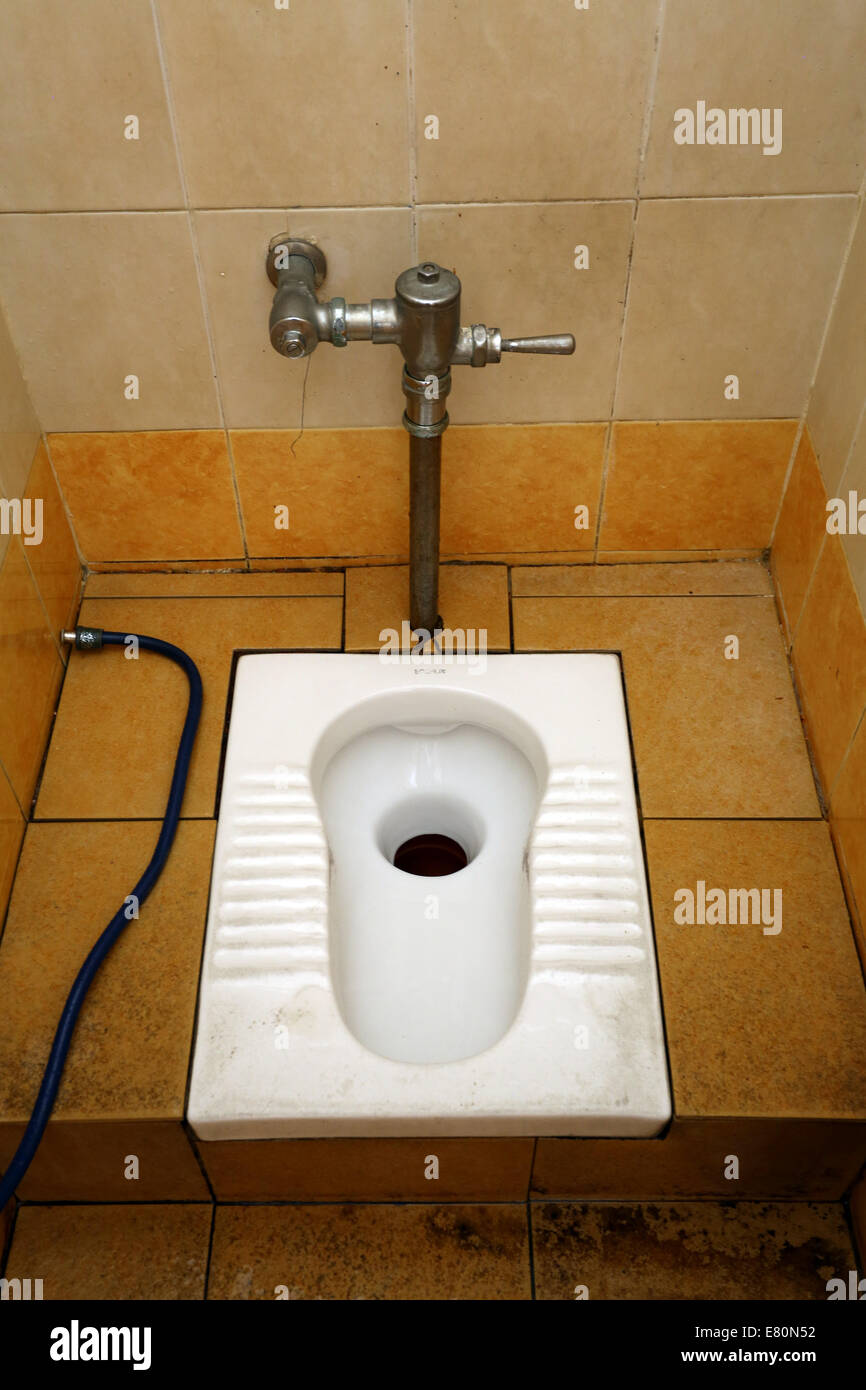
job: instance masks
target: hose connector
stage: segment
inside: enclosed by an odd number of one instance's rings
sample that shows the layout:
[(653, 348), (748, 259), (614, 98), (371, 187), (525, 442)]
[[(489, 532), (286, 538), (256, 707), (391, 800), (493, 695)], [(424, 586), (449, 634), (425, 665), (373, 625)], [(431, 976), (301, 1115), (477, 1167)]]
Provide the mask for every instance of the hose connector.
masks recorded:
[(74, 629), (61, 631), (61, 642), (72, 644), (79, 650), (97, 650), (103, 647), (103, 629), (91, 627), (78, 626)]

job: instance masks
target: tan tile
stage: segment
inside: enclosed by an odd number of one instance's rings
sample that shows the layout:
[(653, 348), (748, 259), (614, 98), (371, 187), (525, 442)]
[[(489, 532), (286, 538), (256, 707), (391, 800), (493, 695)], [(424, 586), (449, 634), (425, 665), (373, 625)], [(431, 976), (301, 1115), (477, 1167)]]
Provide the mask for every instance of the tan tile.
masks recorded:
[(25, 824), (24, 818), (4, 769), (0, 764), (0, 932), (5, 918), (6, 909), (16, 869), (20, 847), (24, 836)]
[(22, 808), (29, 810), (50, 727), (63, 667), (56, 642), (25, 559), (23, 546), (17, 537), (9, 545), (0, 573), (0, 666), (3, 672), (3, 697), (0, 701), (0, 757)]
[(866, 1263), (866, 1175), (855, 1185), (850, 1198), (850, 1209), (852, 1229), (855, 1242), (855, 1248), (859, 1255), (858, 1269), (862, 1269)]
[(860, 510), (857, 533), (849, 532), (842, 538), (852, 578), (859, 597), (862, 610), (866, 613), (866, 505), (866, 418), (865, 412), (850, 456), (848, 465), (839, 488), (840, 495), (848, 502), (851, 491), (855, 492)]
[[(0, 293), (41, 427), (49, 431), (179, 429), (216, 427), (220, 421), (188, 218), (183, 212), (74, 213), (70, 214), (9, 214), (0, 219)], [(126, 399), (127, 376), (139, 377), (139, 399)], [(34, 280), (33, 265), (41, 267)]]
[[(201, 1142), (197, 1146), (218, 1201), (524, 1201), (527, 1195), (535, 1141), (531, 1139), (433, 1139), (296, 1140)], [(435, 1180), (427, 1177), (430, 1154), (439, 1159), (439, 1176)]]
[[(626, 279), (633, 226), (632, 203), (546, 203), (501, 207), (421, 207), (418, 214), (419, 254), (455, 269), (463, 284), (461, 322), (499, 326), (504, 337), (571, 332), (578, 340), (577, 352), (568, 358), (505, 353), (501, 363), (481, 369), (455, 367), (448, 415), (457, 423), (599, 420), (608, 418), (613, 394)], [(589, 268), (575, 270), (575, 250), (588, 246)]]
[[(476, 648), (480, 642), (480, 631), (486, 631), (487, 649), (507, 651), (510, 647), (507, 577), (506, 567), (480, 565), (458, 566), (442, 565), (439, 572), (439, 609), (446, 627), (467, 631), (474, 628)], [(347, 570), (345, 650), (378, 650), (382, 644), (381, 632), (387, 628), (400, 632), (402, 621), (409, 621), (409, 569), (405, 566)]]
[(861, 210), (857, 228), (831, 320), (809, 404), (808, 420), (828, 495), (836, 496), (861, 413), (866, 375), (866, 345), (863, 322), (866, 311), (866, 217)]
[[(7, 5), (0, 16), (0, 124), (9, 134), (0, 157), (0, 186), (4, 211), (182, 207), (183, 199), (151, 11), (145, 0), (132, 0), (121, 9), (110, 0), (94, 0), (75, 12), (62, 0), (47, 0), (36, 12)], [(127, 113), (137, 115), (140, 125), (139, 139), (125, 138)]]
[(802, 435), (786, 492), (771, 550), (772, 569), (781, 595), (789, 640), (796, 629), (808, 587), (826, 530), (826, 494), (807, 428)]
[(834, 788), (830, 804), (831, 827), (845, 878), (861, 955), (866, 969), (866, 719), (861, 719), (860, 725), (844, 760), (839, 777)]
[(6, 1271), (8, 1278), (42, 1277), (45, 1300), (200, 1300), (204, 1293), (213, 1206), (201, 1204), (161, 1205), (125, 1205), (23, 1206), (19, 1211)]
[[(606, 425), (576, 425), (450, 428), (443, 441), (441, 541), (441, 554), (593, 550), (594, 546), (606, 431)], [(586, 513), (575, 513), (578, 506), (586, 508)]]
[[(15, 348), (10, 337), (5, 318), (0, 309), (0, 492), (9, 497), (23, 495), (29, 471), (40, 437), (40, 428), (31, 404), (27, 388), (22, 378)], [(4, 545), (5, 537), (0, 536), (0, 548)], [(4, 553), (0, 549), (0, 561)]]
[[(419, 198), (430, 202), (629, 197), (634, 193), (646, 91), (657, 11), (655, 0), (614, 0), (584, 13), (570, 6), (535, 6), (530, 16), (521, 0), (426, 0), (414, 13), (417, 147)], [(427, 116), (439, 115), (439, 139), (425, 138)], [(609, 95), (618, 93), (616, 120), (609, 119)]]
[(773, 591), (771, 579), (765, 566), (755, 561), (724, 561), (712, 563), (638, 564), (575, 566), (514, 567), (510, 578), (513, 596), (629, 596), (704, 595), (771, 595)]
[(598, 564), (656, 564), (660, 565), (731, 561), (764, 561), (766, 547), (758, 548), (710, 549), (690, 549), (670, 551), (612, 551), (598, 550), (595, 559)]
[[(94, 1121), (50, 1122), (32, 1163), (18, 1190), (24, 1201), (208, 1201), (211, 1195), (188, 1137), (179, 1121)], [(24, 1125), (0, 1125), (0, 1166), (4, 1166), (19, 1143)], [(137, 1159), (137, 1170), (130, 1160)]]
[[(814, 784), (773, 600), (761, 596), (634, 598), (594, 597), (514, 598), (515, 650), (620, 651), (644, 816), (815, 816), (819, 813)], [(725, 659), (726, 644), (732, 635), (740, 640), (739, 660)]]
[(793, 662), (805, 709), (806, 721), (824, 792), (830, 797), (841, 763), (866, 703), (866, 626), (839, 536), (827, 536), (817, 564), (793, 647)]
[[(255, 556), (331, 556), (405, 553), (408, 546), (408, 437), (404, 429), (311, 430), (298, 439), (295, 431), (231, 431), (231, 441), (250, 555)], [(275, 528), (276, 507), (288, 507), (289, 529)]]
[[(644, 826), (675, 1107), (678, 1116), (750, 1116), (866, 1119), (866, 996), (828, 829), (823, 821), (746, 822), (644, 821)], [(762, 924), (690, 925), (676, 922), (677, 894), (685, 888), (698, 895), (700, 881), (709, 889), (757, 888), (782, 892), (782, 931), (766, 935)]]
[(244, 549), (224, 432), (200, 430), (51, 435), (50, 451), (86, 560), (139, 560), (243, 557)]
[[(862, 54), (866, 40), (866, 15), (857, 0), (844, 0), (833, 9), (833, 43), (827, 43), (828, 13), (807, 0), (790, 0), (778, 7), (757, 6), (749, 0), (727, 0), (723, 6), (692, 0), (667, 0), (642, 193), (647, 196), (783, 193), (821, 193), (857, 190), (863, 170), (864, 114), (861, 100)], [(679, 145), (674, 141), (674, 112), (686, 107), (694, 111), (697, 99), (706, 98), (706, 106), (783, 108), (781, 152), (765, 157), (759, 144)], [(820, 52), (821, 61), (808, 61)]]
[[(334, 84), (324, 77), (322, 13), (314, 0), (295, 0), (289, 12), (275, 14), (273, 6), (239, 8), (232, 0), (159, 0), (162, 29), (191, 201), (195, 207), (261, 207), (273, 202), (296, 206), (406, 203), (408, 196), (408, 121), (404, 7), (401, 0), (333, 0), (327, 15), (327, 66), (336, 75)], [(295, 113), (286, 99), (287, 73), (318, 75), (304, 84), (302, 109)]]
[[(239, 574), (249, 572), (249, 562), (244, 558), (218, 560), (211, 559), (153, 560), (137, 560), (125, 559), (117, 561), (95, 560), (87, 564), (89, 574), (115, 575), (120, 574), (145, 574), (182, 575), (197, 573)], [(286, 569), (286, 561), (281, 561), (278, 568)]]
[[(137, 661), (124, 660), (119, 650), (107, 649), (99, 653), (72, 653), (40, 790), (37, 813), (40, 819), (163, 817), (169, 781), (187, 703), (187, 683), (182, 673), (170, 662), (146, 653)], [(184, 816), (213, 816), (233, 650), (340, 648), (343, 600), (336, 596), (232, 599), (85, 599), (79, 620), (82, 624), (157, 636), (186, 650), (199, 667), (204, 687), (204, 704), (183, 805)], [(98, 727), (99, 739), (89, 739), (87, 759), (81, 757), (81, 730)]]
[(27, 498), (42, 499), (43, 537), (40, 545), (26, 547), (25, 553), (52, 628), (57, 632), (69, 626), (77, 611), (82, 584), (81, 564), (65, 510), (44, 445), (40, 444), (30, 472), (26, 494)]
[[(856, 203), (849, 197), (642, 200), (639, 210), (624, 334), (622, 363), (615, 413), (621, 420), (798, 417), (804, 404)], [(739, 400), (725, 400), (727, 376), (739, 377)]]
[[(72, 1042), (54, 1112), (55, 1120), (101, 1120), (181, 1119), (183, 1112), (214, 839), (213, 822), (182, 822), (166, 868), (140, 914), (121, 935), (88, 992)], [(152, 854), (158, 827), (151, 823), (103, 822), (28, 826), (0, 952), (0, 978), (6, 1003), (0, 1023), (0, 1112), (7, 1123), (28, 1119), (64, 1001), (91, 945), (133, 888)]]
[(217, 211), (196, 213), (195, 219), (226, 420), (234, 428), (288, 428), (295, 437), (303, 420), (305, 427), (399, 426), (403, 405), (400, 387), (401, 359), (394, 348), (354, 341), (345, 352), (320, 343), (313, 360), (291, 361), (272, 350), (267, 328), (274, 290), (265, 272), (265, 254), (271, 238), (288, 230), (295, 236), (316, 241), (327, 256), (327, 277), (321, 294), (325, 299), (337, 294), (351, 303), (392, 297), (397, 276), (412, 262), (411, 217), (408, 208), (291, 211), (269, 211)]
[(90, 574), (85, 592), (88, 599), (108, 597), (121, 598), (139, 597), (200, 598), (313, 596), (342, 595), (344, 587), (343, 571), (296, 571), (254, 574), (246, 572), (173, 574), (159, 573)]
[(279, 1287), (289, 1299), (490, 1300), (531, 1298), (527, 1218), (525, 1206), (501, 1204), (490, 1206), (419, 1205), (242, 1207), (218, 1205), (208, 1288), (208, 1299), (274, 1299)]
[[(668, 1199), (683, 1197), (757, 1198), (829, 1200), (842, 1198), (861, 1167), (866, 1153), (866, 1125), (852, 1122), (738, 1118), (734, 1119), (676, 1120), (663, 1139), (642, 1140), (538, 1138), (533, 1168), (532, 1197), (591, 1200)], [(731, 1156), (738, 1157), (739, 1169), (736, 1179), (731, 1176)]]
[(661, 1203), (653, 1204), (532, 1204), (532, 1225), (536, 1298), (573, 1300), (580, 1284), (590, 1300), (826, 1300), (828, 1279), (842, 1277), (853, 1267), (853, 1253), (842, 1206), (837, 1203)]
[(679, 421), (620, 423), (614, 426), (599, 545), (605, 551), (762, 547), (770, 543), (796, 431), (796, 421)]

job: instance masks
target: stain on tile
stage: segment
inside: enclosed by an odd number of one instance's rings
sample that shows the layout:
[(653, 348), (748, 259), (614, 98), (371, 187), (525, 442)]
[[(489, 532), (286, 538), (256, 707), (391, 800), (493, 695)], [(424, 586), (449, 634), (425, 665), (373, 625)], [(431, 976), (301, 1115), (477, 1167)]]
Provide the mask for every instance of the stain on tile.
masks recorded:
[(647, 1204), (533, 1204), (532, 1217), (536, 1297), (543, 1300), (574, 1299), (577, 1285), (587, 1288), (589, 1300), (826, 1300), (826, 1282), (853, 1267), (853, 1250), (840, 1204), (716, 1202)]
[(203, 1298), (212, 1215), (211, 1204), (146, 1205), (121, 1205), (23, 1206), (19, 1210), (6, 1271), (7, 1278), (42, 1278), (44, 1300), (199, 1300)]
[[(145, 651), (136, 662), (125, 660), (120, 649), (107, 649), (98, 653), (72, 653), (36, 809), (37, 818), (116, 819), (163, 816), (176, 749), (188, 701), (187, 679), (173, 663)], [(182, 809), (183, 816), (213, 816), (233, 650), (340, 647), (343, 599), (335, 597), (87, 599), (82, 606), (79, 622), (109, 629), (157, 636), (186, 650), (199, 667), (204, 685), (204, 705)], [(87, 759), (81, 757), (82, 729), (99, 728), (99, 738), (89, 740)]]
[[(866, 1119), (866, 994), (828, 829), (824, 821), (644, 821), (644, 827), (675, 1110), (679, 1116), (745, 1116)], [(701, 883), (724, 894), (725, 916), (730, 916), (731, 890), (767, 890), (766, 902), (735, 900), (736, 924), (677, 922), (674, 911), (683, 915), (683, 889), (694, 894), (696, 920)]]
[(487, 1206), (419, 1205), (246, 1207), (218, 1206), (208, 1292), (209, 1299), (274, 1299), (279, 1288), (288, 1299), (369, 1300), (506, 1300), (530, 1298), (528, 1225), (525, 1205), (500, 1204)]
[[(181, 1119), (183, 1113), (214, 840), (214, 822), (181, 822), (167, 866), (136, 921), (131, 920), (98, 973), (83, 1004), (54, 1109), (55, 1120)], [(149, 861), (158, 834), (156, 823), (30, 824), (26, 835), (0, 950), (0, 992), (6, 1002), (0, 1020), (0, 1113), (6, 1123), (28, 1120), (63, 1004), (87, 952), (132, 889)]]

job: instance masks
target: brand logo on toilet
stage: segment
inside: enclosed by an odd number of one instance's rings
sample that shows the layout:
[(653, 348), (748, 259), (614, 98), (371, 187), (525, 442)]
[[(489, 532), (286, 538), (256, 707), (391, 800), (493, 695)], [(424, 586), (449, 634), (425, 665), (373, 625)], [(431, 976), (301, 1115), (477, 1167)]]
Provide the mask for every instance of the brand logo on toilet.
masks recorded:
[(674, 920), (677, 924), (700, 925), (762, 925), (764, 935), (778, 935), (782, 929), (782, 889), (732, 888), (727, 890), (720, 888), (707, 888), (705, 881), (699, 879), (695, 889), (681, 888), (674, 892)]
[(762, 153), (766, 156), (776, 156), (782, 151), (782, 108), (728, 108), (708, 107), (706, 101), (698, 99), (695, 110), (681, 107), (674, 112), (674, 141), (679, 145), (763, 145)]
[(12, 534), (22, 536), (24, 545), (40, 545), (43, 537), (43, 500), (39, 498), (10, 498), (0, 497), (0, 534), (7, 535)]
[(466, 669), (471, 674), (481, 674), (487, 669), (487, 629), (442, 628), (432, 633), (423, 629), (412, 629), (409, 621), (403, 621), (400, 630), (388, 628), (379, 632), (379, 658), (384, 664), (411, 666), (419, 676), (444, 674), (448, 667), (455, 665)]

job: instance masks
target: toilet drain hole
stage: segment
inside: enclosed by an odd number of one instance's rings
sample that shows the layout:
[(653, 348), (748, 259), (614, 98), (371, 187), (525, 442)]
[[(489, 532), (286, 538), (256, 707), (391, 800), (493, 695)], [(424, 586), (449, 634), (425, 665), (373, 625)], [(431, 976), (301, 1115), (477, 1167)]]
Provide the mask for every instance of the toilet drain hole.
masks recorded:
[(450, 875), (466, 867), (468, 860), (467, 854), (459, 843), (445, 835), (430, 833), (415, 836), (405, 841), (395, 852), (393, 862), (394, 866), (404, 872), (419, 876), (429, 877)]

